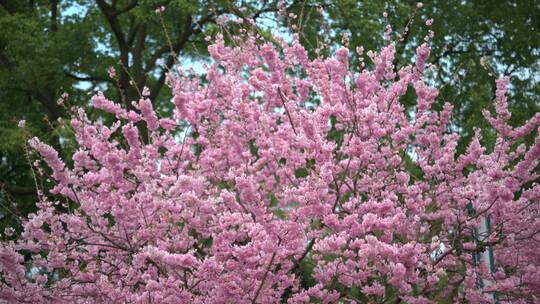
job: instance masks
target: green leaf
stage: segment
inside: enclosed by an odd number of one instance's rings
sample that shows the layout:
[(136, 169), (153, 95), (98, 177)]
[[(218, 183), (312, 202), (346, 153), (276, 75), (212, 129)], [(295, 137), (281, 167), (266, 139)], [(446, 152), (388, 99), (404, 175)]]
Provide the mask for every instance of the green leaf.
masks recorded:
[(257, 158), (258, 159), (260, 158), (258, 152), (258, 147), (255, 139), (251, 139), (250, 141), (249, 139), (249, 147), (251, 155)]
[(337, 119), (333, 114), (330, 118), (330, 120), (331, 128), (327, 135), (328, 140), (336, 142), (337, 146), (336, 149), (340, 148), (342, 144), (345, 131), (344, 129), (338, 130), (336, 129)]
[(295, 177), (298, 178), (304, 178), (308, 176), (309, 174), (308, 168), (302, 167), (295, 170)]
[(270, 202), (269, 207), (274, 208), (272, 207), (277, 207), (279, 202), (274, 193), (270, 193), (269, 196)]

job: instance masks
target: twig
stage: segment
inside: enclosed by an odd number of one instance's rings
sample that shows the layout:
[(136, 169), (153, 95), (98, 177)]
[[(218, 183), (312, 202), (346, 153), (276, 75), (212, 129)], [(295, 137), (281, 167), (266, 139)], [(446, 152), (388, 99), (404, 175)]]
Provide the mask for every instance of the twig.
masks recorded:
[(294, 135), (298, 135), (295, 128), (292, 118), (289, 112), (285, 102), (285, 98), (280, 88), (278, 86), (278, 92), (285, 110), (287, 116), (289, 120), (294, 133), (296, 134)]
[[(264, 275), (257, 289), (253, 299), (251, 304), (255, 304), (258, 297), (266, 280), (271, 267), (275, 259), (276, 254), (277, 250), (272, 254), (272, 255), (269, 263), (267, 267)], [(278, 249), (281, 243), (281, 238), (278, 242)]]

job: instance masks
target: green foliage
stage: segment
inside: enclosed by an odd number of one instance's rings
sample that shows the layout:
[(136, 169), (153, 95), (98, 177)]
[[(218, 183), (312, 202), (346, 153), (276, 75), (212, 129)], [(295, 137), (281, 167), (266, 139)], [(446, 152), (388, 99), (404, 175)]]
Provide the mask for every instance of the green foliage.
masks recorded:
[(295, 177), (298, 178), (304, 178), (308, 176), (309, 174), (308, 168), (302, 167), (295, 170)]
[(344, 134), (345, 134), (345, 130), (341, 129), (338, 130), (337, 126), (337, 119), (333, 114), (330, 118), (330, 120), (331, 128), (327, 135), (327, 139), (335, 142), (337, 146), (336, 145), (336, 150), (339, 150), (343, 142)]

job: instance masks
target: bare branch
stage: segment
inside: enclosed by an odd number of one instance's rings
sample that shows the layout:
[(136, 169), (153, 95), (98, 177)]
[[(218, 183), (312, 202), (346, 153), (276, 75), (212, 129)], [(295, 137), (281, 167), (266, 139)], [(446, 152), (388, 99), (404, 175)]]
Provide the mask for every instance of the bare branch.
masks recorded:
[(125, 7), (121, 9), (114, 12), (113, 15), (115, 17), (122, 14), (127, 12), (131, 10), (137, 6), (138, 5), (138, 1), (136, 0), (134, 0)]
[(5, 183), (0, 183), (0, 188), (1, 188), (8, 192), (12, 194), (25, 195), (31, 195), (36, 194), (36, 191), (34, 187), (27, 187), (14, 185), (10, 185)]
[(278, 88), (278, 92), (285, 110), (286, 114), (287, 115), (294, 133), (297, 135), (296, 129), (291, 116), (286, 105), (285, 101), (284, 97), (285, 98), (280, 88)]
[(67, 77), (80, 81), (102, 82), (111, 82), (113, 81), (109, 78), (104, 76), (79, 76), (68, 71), (64, 71), (64, 73)]

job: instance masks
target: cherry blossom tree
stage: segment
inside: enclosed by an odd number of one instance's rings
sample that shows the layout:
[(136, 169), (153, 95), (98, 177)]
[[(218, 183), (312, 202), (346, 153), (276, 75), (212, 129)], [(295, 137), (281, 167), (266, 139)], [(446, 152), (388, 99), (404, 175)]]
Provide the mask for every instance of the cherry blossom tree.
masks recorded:
[[(0, 300), (11, 303), (375, 303), (508, 303), (532, 303), (540, 300), (540, 186), (537, 182), (540, 136), (528, 148), (519, 140), (538, 131), (540, 113), (520, 127), (510, 126), (506, 95), (508, 78), (498, 79), (494, 113), (483, 113), (498, 134), (494, 148), (483, 147), (479, 130), (465, 153), (457, 156), (456, 147), (460, 135), (451, 129), (451, 106), (448, 102), (440, 112), (431, 107), (439, 92), (428, 84), (424, 75), (430, 50), (427, 42), (417, 48), (415, 63), (396, 70), (393, 64), (396, 45), (392, 42), (378, 52), (368, 52), (375, 68), (351, 72), (349, 50), (341, 46), (332, 57), (311, 59), (297, 38), (264, 42), (255, 33), (235, 38), (229, 46), (220, 36), (209, 49), (213, 62), (205, 66), (205, 78), (178, 69), (170, 73), (167, 82), (172, 89), (175, 112), (164, 118), (156, 113), (145, 89), (131, 111), (99, 94), (92, 97), (93, 106), (115, 117), (111, 124), (89, 119), (84, 109), (74, 109), (71, 124), (79, 148), (68, 167), (53, 148), (34, 137), (27, 142), (48, 167), (35, 163), (36, 175), (49, 175), (56, 186), (39, 194), (38, 211), (25, 220), (22, 234), (0, 244)], [(410, 90), (417, 96), (414, 110), (407, 110), (400, 100)]]

